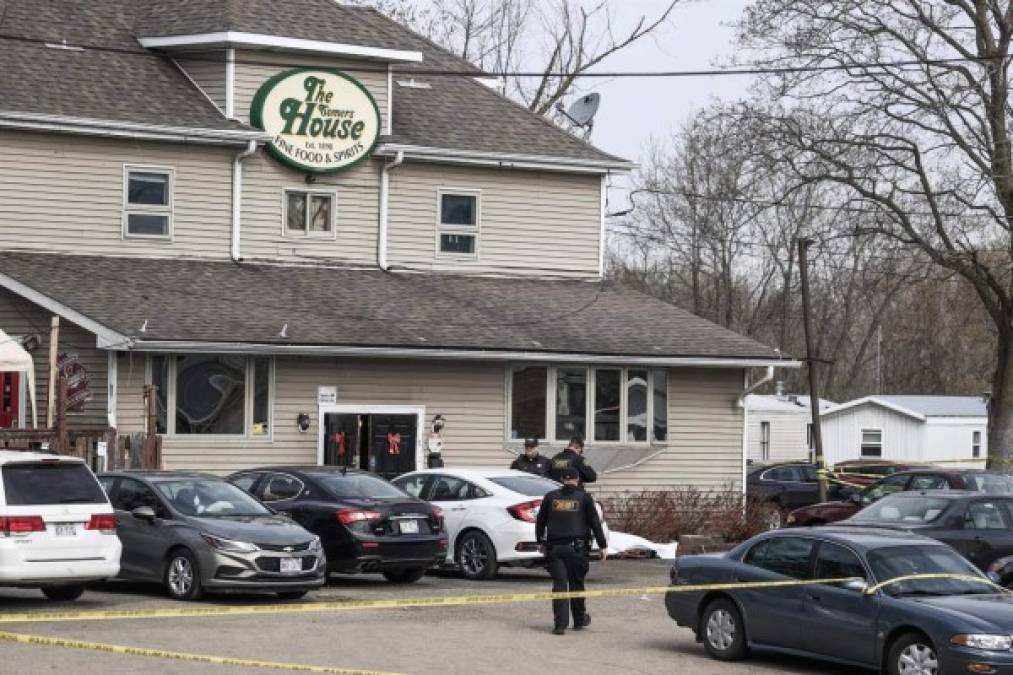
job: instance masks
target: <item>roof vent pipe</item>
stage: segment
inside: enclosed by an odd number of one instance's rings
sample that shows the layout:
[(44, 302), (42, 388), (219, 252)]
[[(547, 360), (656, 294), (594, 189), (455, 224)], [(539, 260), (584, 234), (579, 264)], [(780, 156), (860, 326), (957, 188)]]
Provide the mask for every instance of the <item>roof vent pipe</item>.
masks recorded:
[(256, 140), (250, 140), (246, 149), (236, 155), (233, 160), (232, 183), (232, 221), (231, 244), (231, 255), (233, 262), (241, 262), (240, 243), (241, 206), (242, 198), (242, 161), (257, 151), (257, 144)]
[(776, 397), (780, 400), (786, 400), (785, 388), (785, 384), (783, 380), (776, 380), (775, 383), (775, 393)]
[(394, 160), (385, 163), (381, 170), (380, 187), (379, 221), (378, 232), (377, 263), (380, 269), (384, 271), (388, 270), (387, 253), (388, 219), (389, 211), (389, 173), (404, 162), (404, 151), (398, 151)]

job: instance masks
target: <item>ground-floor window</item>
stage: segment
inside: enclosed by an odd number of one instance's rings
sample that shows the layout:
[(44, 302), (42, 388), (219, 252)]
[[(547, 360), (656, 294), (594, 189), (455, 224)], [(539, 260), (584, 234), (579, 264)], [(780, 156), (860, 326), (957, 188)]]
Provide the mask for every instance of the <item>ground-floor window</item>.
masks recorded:
[(530, 365), (513, 367), (509, 374), (509, 439), (532, 438), (562, 442), (576, 436), (595, 442), (655, 442), (667, 440), (668, 427), (668, 375), (665, 369), (567, 366), (552, 367)]
[(861, 429), (861, 457), (882, 457), (883, 435), (882, 429)]
[(770, 421), (761, 421), (760, 439), (761, 461), (769, 461), (770, 457)]
[(981, 448), (982, 432), (979, 430), (974, 430), (972, 433), (972, 458), (979, 458), (981, 455)]
[(158, 387), (156, 430), (160, 433), (181, 436), (205, 435), (256, 437), (268, 437), (271, 431), (272, 360), (267, 357), (250, 357), (242, 355), (207, 354), (185, 355), (151, 355), (149, 382)]

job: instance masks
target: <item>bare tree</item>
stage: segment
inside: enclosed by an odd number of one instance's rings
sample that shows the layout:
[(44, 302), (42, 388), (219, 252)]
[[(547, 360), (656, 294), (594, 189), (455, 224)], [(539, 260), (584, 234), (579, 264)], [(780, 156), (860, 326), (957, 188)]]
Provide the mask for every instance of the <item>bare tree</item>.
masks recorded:
[(856, 205), (874, 212), (876, 217), (851, 227), (852, 234), (878, 236), (916, 250), (937, 266), (967, 280), (991, 321), (996, 336), (989, 432), (990, 459), (994, 467), (1009, 471), (1013, 448), (1013, 228), (1013, 167), (1009, 131), (1010, 98), (1008, 65), (1013, 28), (1013, 6), (1002, 0), (757, 0), (748, 10), (740, 30), (742, 45), (763, 61), (782, 69), (764, 77), (760, 88), (773, 103), (744, 108), (743, 120), (752, 120), (751, 130), (773, 149), (771, 155), (795, 176), (798, 184), (835, 184), (847, 190)]
[[(663, 8), (654, 15), (641, 14), (628, 18), (628, 7), (620, 14), (618, 0), (596, 0), (590, 3), (573, 0), (433, 0), (410, 3), (387, 0), (357, 0), (357, 4), (374, 6), (491, 74), (502, 74), (505, 93), (540, 115), (552, 115), (555, 106), (575, 90), (579, 78), (611, 57), (662, 28), (669, 20), (680, 0), (667, 0)], [(538, 75), (518, 75), (519, 71)]]

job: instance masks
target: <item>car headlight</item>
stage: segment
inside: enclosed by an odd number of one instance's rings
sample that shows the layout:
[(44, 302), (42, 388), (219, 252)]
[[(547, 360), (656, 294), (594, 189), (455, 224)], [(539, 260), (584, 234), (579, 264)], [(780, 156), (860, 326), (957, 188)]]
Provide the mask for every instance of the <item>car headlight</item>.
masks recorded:
[(309, 550), (312, 551), (317, 552), (321, 550), (321, 541), (319, 537), (315, 536), (309, 545)]
[(789, 524), (793, 524), (796, 520), (796, 516), (793, 514), (789, 514), (786, 519), (786, 523)]
[(992, 651), (1005, 651), (1013, 648), (1013, 638), (1009, 635), (987, 634), (962, 634), (951, 637), (952, 644), (973, 648)]
[(228, 552), (235, 552), (244, 553), (253, 552), (259, 550), (258, 546), (252, 543), (231, 540), (206, 533), (201, 533), (202, 539), (215, 549)]

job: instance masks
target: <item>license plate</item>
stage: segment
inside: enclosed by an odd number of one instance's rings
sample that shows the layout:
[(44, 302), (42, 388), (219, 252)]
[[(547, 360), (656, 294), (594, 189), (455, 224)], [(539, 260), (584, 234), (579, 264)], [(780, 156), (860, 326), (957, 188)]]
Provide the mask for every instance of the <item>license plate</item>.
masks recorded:
[(76, 524), (72, 523), (56, 523), (53, 528), (54, 534), (59, 537), (71, 536), (75, 536), (77, 532)]
[(302, 562), (301, 558), (280, 558), (280, 572), (285, 573), (302, 572)]
[(403, 520), (398, 522), (401, 534), (418, 534), (420, 530), (418, 520)]

